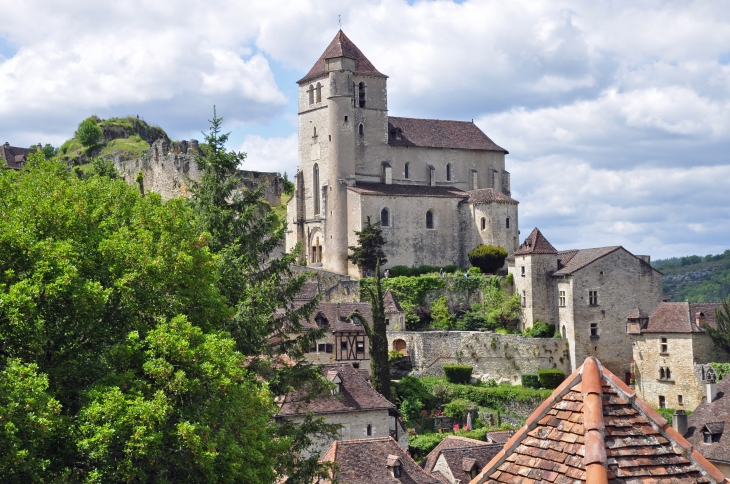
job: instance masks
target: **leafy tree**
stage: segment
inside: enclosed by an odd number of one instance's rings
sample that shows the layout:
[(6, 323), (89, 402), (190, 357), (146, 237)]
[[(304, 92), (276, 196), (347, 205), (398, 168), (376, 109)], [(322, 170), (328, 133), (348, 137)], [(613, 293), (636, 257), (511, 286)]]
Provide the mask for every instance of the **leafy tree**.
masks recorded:
[(504, 265), (504, 261), (508, 254), (506, 250), (500, 247), (491, 245), (480, 245), (468, 253), (469, 260), (472, 265), (479, 268), (482, 273), (494, 273)]
[(86, 119), (79, 124), (76, 133), (76, 137), (83, 146), (89, 148), (97, 145), (102, 138), (103, 134), (102, 130), (98, 125), (96, 117), (93, 116)]
[(447, 300), (444, 296), (441, 296), (432, 303), (430, 308), (434, 326), (438, 329), (445, 330), (451, 329), (453, 326), (453, 320), (449, 312)]
[(379, 222), (373, 224), (369, 215), (361, 231), (355, 231), (358, 241), (358, 245), (348, 247), (352, 254), (348, 255), (348, 260), (357, 265), (363, 275), (370, 274), (375, 270), (378, 263), (382, 265), (388, 262), (383, 248), (386, 242), (382, 234), (382, 229)]
[(289, 195), (293, 195), (295, 190), (295, 184), (288, 179), (288, 174), (285, 172), (282, 178), (284, 187), (283, 190), (285, 194)]
[(722, 307), (715, 310), (715, 319), (716, 327), (713, 327), (706, 323), (703, 323), (703, 329), (705, 330), (712, 341), (716, 349), (717, 349), (730, 355), (730, 297), (722, 302)]
[(532, 327), (525, 329), (524, 333), (523, 333), (525, 337), (534, 338), (552, 338), (555, 333), (555, 326), (551, 324), (543, 323), (545, 322), (536, 321)]

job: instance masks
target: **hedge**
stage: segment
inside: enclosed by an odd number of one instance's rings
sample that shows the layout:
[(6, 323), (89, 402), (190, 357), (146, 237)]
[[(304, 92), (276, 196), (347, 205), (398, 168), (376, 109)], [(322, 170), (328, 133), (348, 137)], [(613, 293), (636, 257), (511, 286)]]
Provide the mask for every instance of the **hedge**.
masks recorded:
[(451, 383), (458, 384), (467, 384), (471, 382), (471, 378), (473, 367), (464, 365), (444, 365), (443, 368), (446, 379)]
[(523, 387), (527, 388), (540, 389), (540, 383), (539, 378), (537, 374), (521, 374), (521, 383)]
[[(482, 407), (492, 408), (501, 412), (510, 407), (516, 402), (524, 402), (532, 404), (536, 407), (552, 394), (551, 390), (535, 389), (509, 385), (493, 387), (446, 383), (441, 379), (426, 377), (421, 380), (425, 385), (440, 401), (447, 402), (460, 397), (473, 402)], [(438, 395), (443, 392), (443, 398)], [(434, 391), (439, 387), (438, 391)]]
[(542, 369), (538, 371), (538, 376), (541, 387), (547, 389), (555, 389), (565, 380), (566, 376), (565, 372), (555, 369)]
[(397, 277), (402, 276), (415, 277), (432, 273), (439, 273), (440, 269), (443, 269), (445, 273), (453, 273), (460, 269), (457, 265), (452, 265), (440, 267), (427, 265), (423, 265), (418, 267), (409, 267), (402, 265), (392, 266), (389, 270), (391, 277)]

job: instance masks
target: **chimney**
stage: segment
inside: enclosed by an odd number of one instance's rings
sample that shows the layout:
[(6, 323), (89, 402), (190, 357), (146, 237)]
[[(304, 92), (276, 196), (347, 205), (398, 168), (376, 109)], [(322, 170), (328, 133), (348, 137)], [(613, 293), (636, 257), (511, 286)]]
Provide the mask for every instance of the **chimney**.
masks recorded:
[(698, 327), (702, 328), (702, 324), (705, 322), (706, 318), (703, 312), (700, 311), (695, 314), (695, 318), (696, 324)]
[(709, 381), (706, 383), (707, 397), (707, 402), (710, 403), (716, 398), (717, 394), (717, 386), (715, 382), (713, 381)]
[(9, 148), (10, 146), (9, 142), (5, 142), (4, 145), (5, 148)]
[(672, 426), (680, 435), (684, 436), (687, 431), (688, 425), (688, 418), (684, 410), (675, 410), (675, 411), (672, 417)]
[(41, 152), (42, 150), (42, 144), (39, 142), (37, 145), (37, 152)]
[(651, 262), (651, 256), (649, 255), (637, 255), (636, 257), (642, 260), (648, 264), (652, 263)]

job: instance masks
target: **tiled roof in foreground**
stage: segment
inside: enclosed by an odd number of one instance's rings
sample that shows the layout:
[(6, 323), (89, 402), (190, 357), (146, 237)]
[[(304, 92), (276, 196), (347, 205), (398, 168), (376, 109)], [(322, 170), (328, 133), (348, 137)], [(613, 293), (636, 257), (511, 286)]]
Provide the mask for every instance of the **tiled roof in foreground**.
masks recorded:
[(592, 484), (647, 483), (661, 484), (666, 483), (730, 483), (721, 472), (704, 457), (659, 414), (636, 396), (635, 392), (593, 358), (589, 357), (526, 421), (525, 425), (505, 445), (503, 449), (471, 483), (541, 483), (562, 484), (585, 482)]

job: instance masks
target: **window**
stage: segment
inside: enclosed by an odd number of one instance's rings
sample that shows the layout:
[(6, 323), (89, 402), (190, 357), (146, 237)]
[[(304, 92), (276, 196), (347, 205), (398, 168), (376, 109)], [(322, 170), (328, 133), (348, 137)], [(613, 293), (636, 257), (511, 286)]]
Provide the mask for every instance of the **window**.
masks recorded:
[(660, 374), (659, 378), (663, 380), (666, 377), (664, 368), (662, 367), (660, 367)]
[(660, 346), (660, 353), (665, 354), (669, 353), (668, 352), (668, 344), (667, 339), (666, 337), (662, 337), (660, 341), (661, 341)]
[(449, 162), (446, 167), (446, 179), (447, 181), (451, 181), (452, 177), (451, 170), (451, 165)]
[(402, 475), (402, 467), (399, 465), (395, 465), (393, 468), (393, 476), (397, 478), (400, 478)]
[(353, 368), (358, 369), (360, 368), (360, 364), (358, 363), (352, 363)]
[(361, 122), (359, 125), (358, 131), (359, 129), (359, 135), (362, 136), (364, 135), (364, 126)]
[(333, 353), (334, 347), (334, 345), (330, 343), (326, 343), (325, 346), (325, 352), (328, 353)]
[(659, 401), (659, 408), (666, 408), (666, 400), (664, 396), (661, 395), (658, 397)]
[(426, 214), (426, 228), (429, 229), (433, 229), (434, 227), (433, 213), (430, 209)]
[(486, 218), (482, 217), (481, 220), (481, 230), (485, 230), (486, 228)]
[(561, 307), (565, 307), (566, 305), (566, 292), (564, 291), (559, 291), (559, 306)]
[(589, 305), (594, 306), (598, 305), (598, 291), (589, 291)]
[(315, 91), (316, 95), (316, 102), (319, 103), (321, 102), (321, 92), (322, 88), (321, 83), (318, 82), (316, 85)]
[(356, 343), (356, 353), (360, 354), (364, 354), (365, 350), (364, 346), (364, 342), (360, 342)]
[(598, 331), (598, 323), (590, 323), (590, 336), (593, 337), (597, 337), (599, 336)]
[(310, 85), (308, 91), (308, 95), (309, 105), (314, 104), (314, 89), (313, 85)]
[(320, 211), (320, 198), (319, 175), (319, 171), (318, 164), (315, 163), (313, 167), (313, 189), (314, 209), (314, 213), (319, 215)]
[(506, 218), (506, 222), (505, 224), (506, 228), (510, 228), (510, 218), (508, 217)]
[(328, 325), (328, 321), (322, 314), (318, 314), (316, 318), (315, 317), (315, 321), (318, 327), (325, 327)]
[(389, 212), (388, 208), (383, 208), (381, 211), (381, 217), (380, 215), (381, 222), (381, 226), (386, 227), (390, 226), (389, 225)]
[(318, 348), (317, 352), (325, 352), (326, 346), (324, 343), (320, 343), (319, 345), (318, 343)]
[(709, 431), (705, 430), (703, 432), (704, 440), (703, 438), (703, 443), (707, 444), (711, 444), (713, 442), (712, 435)]
[(386, 318), (385, 323), (387, 325), (389, 325), (389, 318)]
[(473, 480), (478, 475), (478, 471), (475, 466), (475, 468), (471, 468), (473, 469), (470, 471), (470, 476)]
[(316, 138), (317, 136), (316, 127), (314, 127), (313, 130), (313, 138)]
[(360, 108), (364, 108), (366, 103), (365, 86), (366, 85), (362, 82), (361, 81), (358, 85), (358, 96), (359, 106)]
[(409, 169), (410, 165), (407, 161), (405, 164), (404, 175), (406, 179), (409, 179), (410, 177), (410, 171)]
[(525, 267), (523, 266), (521, 266), (521, 277), (525, 277)]
[(666, 378), (667, 380), (671, 380), (671, 370), (668, 368), (665, 369)]
[(567, 338), (567, 333), (566, 328), (564, 325), (562, 328), (562, 336), (563, 338)]
[(523, 290), (522, 295), (522, 307), (526, 307), (526, 292), (527, 291)]
[(366, 435), (368, 436), (372, 436), (372, 425), (370, 424), (368, 424), (366, 428)]
[(348, 122), (348, 116), (344, 116), (344, 122)]
[(679, 405), (683, 405), (684, 404), (683, 397), (682, 395), (678, 395), (677, 397), (678, 403)]
[(402, 140), (402, 130), (399, 128), (398, 127), (395, 131), (395, 138), (397, 141)]
[(346, 349), (347, 351), (348, 344), (347, 346), (347, 342), (341, 342), (341, 350), (345, 351)]

